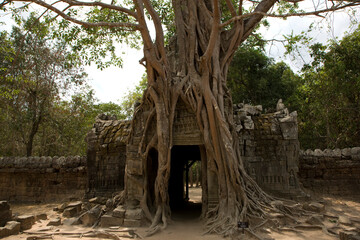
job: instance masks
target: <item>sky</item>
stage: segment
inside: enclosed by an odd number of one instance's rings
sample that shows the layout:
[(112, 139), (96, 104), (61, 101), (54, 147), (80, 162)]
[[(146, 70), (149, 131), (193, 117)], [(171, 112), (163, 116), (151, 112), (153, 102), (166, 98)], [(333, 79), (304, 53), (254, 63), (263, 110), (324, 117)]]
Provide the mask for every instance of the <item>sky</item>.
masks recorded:
[[(120, 103), (124, 97), (137, 86), (145, 72), (144, 66), (140, 65), (139, 61), (143, 56), (142, 50), (137, 50), (126, 47), (122, 47), (121, 52), (126, 52), (123, 56), (123, 68), (114, 67), (110, 67), (102, 71), (93, 66), (89, 66), (85, 68), (89, 78), (89, 84), (95, 91), (95, 97), (101, 102), (110, 102)], [(315, 42), (319, 42), (326, 43), (328, 39), (333, 39), (337, 37), (340, 39), (344, 36), (345, 32), (349, 30), (350, 22), (348, 15), (345, 13), (331, 14), (330, 18), (324, 19), (317, 17), (292, 17), (285, 20), (277, 19), (273, 18), (269, 19), (270, 27), (266, 29), (263, 26), (260, 31), (265, 39), (276, 39), (280, 40), (284, 34), (290, 34), (293, 30), (295, 34), (307, 29), (310, 24), (314, 21), (318, 22), (317, 26), (325, 26), (322, 30), (317, 30), (312, 33)], [(275, 42), (272, 44), (268, 44), (266, 48), (267, 55), (278, 61), (283, 61), (291, 66), (293, 70), (298, 71), (304, 63), (304, 61), (299, 57), (295, 59), (290, 56), (284, 56), (284, 49), (281, 43)], [(2, 21), (5, 21), (6, 26), (0, 26), (0, 30), (4, 29), (10, 31), (12, 22), (7, 18), (0, 15)], [(306, 62), (310, 62), (310, 58), (304, 49), (301, 53), (302, 57)], [(331, 25), (331, 31), (326, 27)]]
[[(351, 26), (351, 20), (346, 12), (339, 12), (331, 15), (325, 19), (313, 16), (303, 17), (293, 17), (289, 18), (285, 21), (277, 18), (270, 19), (270, 28), (266, 29), (262, 28), (261, 31), (265, 39), (283, 39), (282, 36), (287, 34), (291, 34), (292, 31), (297, 34), (307, 30), (311, 23), (314, 23), (315, 30), (311, 32), (311, 36), (313, 39), (312, 43), (319, 42), (325, 44), (330, 40), (341, 39), (349, 31), (354, 31), (358, 25)], [(306, 49), (302, 49), (301, 53), (301, 57), (296, 57), (296, 60), (291, 56), (284, 56), (285, 49), (281, 43), (276, 42), (272, 45), (270, 42), (266, 48), (267, 55), (278, 61), (282, 60), (291, 66), (294, 71), (299, 71), (304, 63), (309, 63), (311, 59)]]
[[(124, 65), (122, 69), (113, 67), (101, 71), (93, 67), (86, 68), (91, 80), (91, 85), (95, 90), (95, 96), (102, 102), (106, 102), (110, 101), (118, 103), (130, 91), (138, 84), (142, 76), (145, 72), (145, 69), (139, 62), (143, 55), (141, 50), (123, 49), (126, 53), (124, 57)], [(260, 29), (265, 39), (282, 39), (282, 35), (289, 34), (293, 31), (297, 33), (307, 29), (310, 24), (314, 21), (319, 22), (319, 25), (326, 27), (322, 31), (317, 30), (313, 32), (314, 41), (325, 43), (330, 39), (337, 37), (340, 39), (344, 36), (345, 32), (349, 30), (350, 22), (347, 13), (338, 13), (329, 19), (325, 20), (318, 17), (293, 17), (286, 20), (276, 19), (269, 19), (270, 23), (270, 28), (266, 29), (264, 28)], [(290, 65), (294, 71), (300, 70), (304, 62), (298, 58), (294, 60), (291, 56), (284, 56), (285, 50), (281, 43), (275, 43), (274, 45), (268, 44), (266, 51), (268, 55), (278, 61), (283, 61)], [(309, 62), (310, 58), (304, 49), (302, 53), (304, 59)], [(330, 23), (332, 32), (326, 28)]]
[(123, 49), (125, 53), (123, 56), (123, 68), (115, 67), (111, 67), (107, 68), (102, 71), (98, 69), (94, 66), (85, 67), (85, 70), (88, 74), (90, 79), (89, 83), (91, 87), (95, 90), (95, 97), (101, 102), (109, 102), (120, 103), (127, 93), (135, 88), (135, 86), (139, 84), (141, 78), (145, 72), (145, 67), (139, 64), (139, 61), (143, 56), (142, 50), (138, 50), (129, 48)]

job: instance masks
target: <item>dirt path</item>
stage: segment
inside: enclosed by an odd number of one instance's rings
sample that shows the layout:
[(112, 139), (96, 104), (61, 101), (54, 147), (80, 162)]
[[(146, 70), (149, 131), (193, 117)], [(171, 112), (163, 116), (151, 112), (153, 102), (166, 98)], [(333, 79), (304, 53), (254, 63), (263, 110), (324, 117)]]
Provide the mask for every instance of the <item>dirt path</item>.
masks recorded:
[[(323, 197), (317, 201), (325, 205), (326, 211), (318, 214), (312, 219), (315, 226), (317, 221), (321, 221), (322, 225), (336, 233), (346, 230), (360, 232), (360, 201), (343, 200), (332, 197)], [(173, 221), (166, 230), (146, 239), (153, 240), (213, 240), (222, 238), (216, 235), (203, 235), (203, 223), (197, 219), (186, 222)], [(340, 238), (335, 235), (327, 234), (321, 229), (314, 229), (310, 228), (300, 229), (289, 229), (285, 228), (280, 231), (275, 231), (271, 228), (265, 228), (260, 232), (264, 239), (289, 240), (307, 240), (311, 239), (318, 240), (335, 240)], [(27, 231), (35, 232), (44, 231), (61, 233), (59, 232), (74, 233), (83, 233), (95, 230), (93, 229), (84, 227), (80, 225), (71, 226), (69, 220), (62, 218), (64, 225), (48, 227), (46, 226), (49, 220), (41, 220), (35, 223), (32, 228)], [(14, 214), (25, 215), (34, 215), (42, 213), (46, 213), (49, 219), (63, 216), (52, 210), (57, 204), (20, 205), (14, 204), (10, 204)], [(201, 188), (190, 188), (190, 200), (194, 202), (201, 202)], [(72, 239), (92, 240), (97, 239), (106, 239), (104, 238), (90, 238), (88, 237), (76, 238), (69, 236), (54, 235), (53, 239), (57, 240)], [(32, 235), (23, 233), (18, 235), (5, 238), (5, 240), (26, 239)], [(235, 239), (256, 239), (247, 234), (243, 235), (240, 231)], [(136, 228), (135, 231), (141, 236), (146, 236), (146, 228)], [(109, 230), (105, 229), (97, 228), (96, 231)], [(118, 228), (117, 230), (126, 230), (126, 228)], [(306, 219), (300, 219), (302, 222)]]

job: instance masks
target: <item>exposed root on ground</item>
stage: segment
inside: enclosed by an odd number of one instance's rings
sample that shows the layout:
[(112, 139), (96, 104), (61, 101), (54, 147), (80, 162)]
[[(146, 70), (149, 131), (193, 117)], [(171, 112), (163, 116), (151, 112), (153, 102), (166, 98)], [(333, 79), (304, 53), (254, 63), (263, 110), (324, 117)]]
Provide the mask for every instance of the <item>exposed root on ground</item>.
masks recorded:
[[(24, 233), (31, 235), (36, 235), (27, 237), (27, 240), (49, 239), (54, 239), (54, 236), (65, 236), (73, 238), (78, 238), (87, 237), (94, 238), (107, 239), (120, 240), (124, 238), (131, 238), (138, 237), (142, 238), (141, 236), (136, 233), (132, 230), (100, 230), (102, 231), (96, 230), (91, 230), (93, 231), (79, 232), (35, 232), (27, 231)], [(124, 234), (124, 233), (128, 233), (129, 234)]]

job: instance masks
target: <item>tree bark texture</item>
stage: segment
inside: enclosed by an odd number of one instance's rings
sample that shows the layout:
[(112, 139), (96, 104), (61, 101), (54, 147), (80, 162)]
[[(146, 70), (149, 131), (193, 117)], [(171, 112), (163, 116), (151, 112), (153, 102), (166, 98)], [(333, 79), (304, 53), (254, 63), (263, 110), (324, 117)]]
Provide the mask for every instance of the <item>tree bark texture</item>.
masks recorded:
[[(235, 51), (242, 42), (247, 38), (251, 31), (261, 19), (261, 15), (256, 15), (246, 20), (242, 19), (233, 23), (233, 27), (228, 30), (221, 28), (220, 18), (221, 12), (220, 5), (217, 0), (173, 0), (173, 7), (175, 11), (176, 35), (171, 41), (169, 48), (165, 49), (163, 34), (160, 23), (149, 2), (144, 0), (143, 5), (137, 0), (137, 10), (138, 14), (142, 13), (143, 6), (147, 9), (153, 19), (156, 30), (156, 39), (154, 43), (150, 39), (149, 32), (145, 29), (140, 30), (144, 41), (144, 53), (148, 77), (148, 88), (144, 95), (143, 101), (139, 108), (145, 107), (153, 109), (146, 122), (144, 134), (139, 148), (145, 157), (151, 148), (155, 148), (158, 152), (158, 169), (155, 184), (155, 202), (156, 210), (153, 215), (145, 200), (141, 204), (146, 214), (152, 220), (151, 234), (167, 226), (170, 215), (168, 185), (170, 175), (172, 139), (173, 127), (176, 105), (180, 99), (195, 113), (204, 144), (207, 160), (207, 165), (216, 174), (219, 187), (219, 204), (214, 208), (203, 209), (208, 231), (223, 234), (230, 234), (236, 227), (238, 221), (246, 221), (250, 216), (265, 217), (265, 208), (270, 208), (271, 197), (264, 193), (246, 173), (240, 154), (237, 136), (233, 126), (232, 100), (226, 85), (228, 67)], [(150, 139), (145, 136), (152, 121), (156, 121), (156, 135)], [(266, 12), (276, 1), (268, 0), (261, 3), (256, 11), (260, 9)], [(139, 22), (144, 21), (143, 16), (139, 15)]]

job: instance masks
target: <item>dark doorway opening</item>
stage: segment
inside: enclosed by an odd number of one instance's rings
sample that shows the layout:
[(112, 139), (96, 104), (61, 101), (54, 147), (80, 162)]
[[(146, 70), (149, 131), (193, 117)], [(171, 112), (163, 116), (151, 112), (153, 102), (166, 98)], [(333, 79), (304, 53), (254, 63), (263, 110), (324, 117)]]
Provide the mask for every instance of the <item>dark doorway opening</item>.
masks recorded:
[[(201, 168), (200, 160), (201, 160), (200, 148), (196, 145), (177, 145), (172, 147), (171, 156), (171, 167), (169, 183), (169, 202), (172, 214), (172, 220), (189, 220), (198, 219), (201, 214), (202, 205), (201, 198), (202, 193), (201, 188), (195, 189), (190, 187), (191, 173), (194, 179), (194, 175), (192, 170), (195, 166), (199, 166)], [(200, 177), (199, 180), (201, 183)]]
[(149, 150), (149, 151), (147, 159), (147, 164), (146, 168), (148, 180), (147, 178), (147, 190), (148, 192), (147, 203), (149, 207), (150, 212), (155, 213), (155, 182), (157, 174), (158, 168), (158, 153), (156, 149), (153, 148)]

